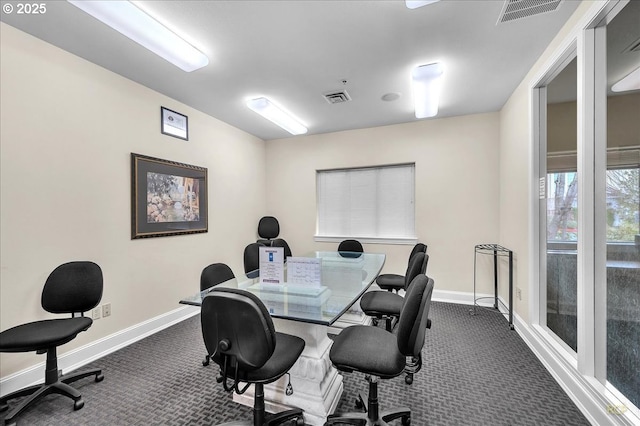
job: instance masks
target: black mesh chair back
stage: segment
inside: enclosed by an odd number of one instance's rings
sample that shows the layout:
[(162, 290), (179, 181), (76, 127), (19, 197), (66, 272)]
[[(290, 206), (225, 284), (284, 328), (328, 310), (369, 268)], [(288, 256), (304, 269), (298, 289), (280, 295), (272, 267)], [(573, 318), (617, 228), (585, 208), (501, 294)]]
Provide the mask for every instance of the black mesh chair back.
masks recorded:
[(98, 305), (102, 297), (103, 289), (103, 277), (101, 269), (96, 263), (85, 261), (76, 261), (63, 264), (54, 269), (46, 280), (41, 297), (41, 303), (43, 308), (50, 313), (63, 314), (83, 313), (91, 310)]
[(420, 273), (427, 275), (426, 274), (429, 258), (429, 255), (425, 253), (424, 255), (424, 259)]
[(272, 216), (264, 216), (259, 220), (258, 227), (258, 234), (259, 238), (257, 242), (268, 246), (271, 245), (271, 240), (279, 236), (280, 229), (278, 220)]
[(243, 256), (244, 266), (244, 271), (250, 279), (259, 276), (259, 247), (265, 245), (260, 243), (250, 243), (245, 247)]
[(234, 274), (230, 267), (223, 263), (214, 263), (204, 268), (201, 274), (200, 283), (200, 290), (202, 291), (229, 280), (235, 278)]
[(288, 244), (285, 239), (279, 238), (277, 238), (272, 240), (272, 242), (271, 246), (274, 247), (283, 247), (284, 249), (284, 257), (285, 263), (287, 258), (287, 257), (292, 256), (292, 252), (289, 245)]
[(215, 289), (203, 299), (201, 315), (204, 342), (211, 359), (232, 377), (237, 373), (244, 373), (262, 367), (272, 355), (275, 349), (276, 341), (275, 329), (269, 313), (262, 302), (254, 295), (248, 292), (231, 288)]
[(410, 259), (416, 254), (420, 252), (426, 253), (427, 251), (427, 245), (426, 245), (422, 243), (419, 243), (415, 244), (410, 254), (409, 259)]
[(359, 257), (360, 253), (364, 253), (364, 249), (362, 245), (358, 240), (352, 239), (347, 239), (339, 243), (338, 250), (339, 254), (343, 257)]
[[(201, 274), (200, 281), (200, 291), (206, 290), (231, 279), (235, 278), (234, 274), (230, 267), (223, 263), (214, 263), (204, 268)], [(206, 355), (201, 365), (206, 366), (210, 364), (210, 360), (208, 355)]]
[(39, 354), (46, 354), (45, 375), (44, 384), (35, 385), (3, 396), (0, 400), (0, 407), (2, 411), (9, 408), (7, 402), (12, 399), (27, 396), (4, 417), (5, 424), (11, 424), (15, 417), (44, 396), (54, 393), (66, 396), (74, 400), (74, 410), (81, 409), (84, 405), (81, 394), (68, 384), (86, 377), (95, 376), (95, 381), (102, 381), (104, 377), (100, 369), (78, 372), (60, 377), (57, 362), (57, 347), (70, 342), (81, 332), (86, 331), (92, 324), (92, 318), (84, 316), (84, 312), (90, 311), (100, 303), (103, 292), (103, 276), (101, 268), (95, 262), (85, 261), (75, 261), (60, 265), (51, 272), (44, 285), (41, 297), (41, 305), (48, 312), (58, 314), (70, 314), (70, 317), (43, 320), (22, 324), (0, 332), (0, 352), (35, 352)]
[[(404, 288), (406, 292), (416, 276), (422, 272), (425, 262), (426, 257), (426, 253), (422, 252), (417, 252), (411, 259), (408, 265), (407, 269), (405, 273), (405, 284)], [(400, 312), (397, 313), (400, 314)]]
[[(413, 282), (407, 291), (397, 327), (397, 331), (398, 349), (404, 356), (419, 357), (424, 344), (426, 328), (430, 328), (430, 323), (428, 317), (434, 286), (434, 280), (421, 274), (414, 278)], [(415, 289), (412, 287), (416, 285)]]
[(271, 415), (266, 415), (264, 401), (264, 384), (274, 382), (285, 374), (294, 364), (304, 349), (305, 343), (301, 338), (275, 331), (273, 322), (266, 308), (257, 296), (244, 290), (233, 288), (214, 287), (203, 300), (201, 315), (202, 332), (205, 345), (211, 359), (220, 366), (221, 379), (216, 380), (223, 383), (224, 389), (228, 392), (244, 393), (251, 383), (255, 385), (253, 419), (254, 426), (272, 425), (290, 422), (295, 419), (297, 425), (303, 425), (304, 421), (301, 409), (293, 409)]

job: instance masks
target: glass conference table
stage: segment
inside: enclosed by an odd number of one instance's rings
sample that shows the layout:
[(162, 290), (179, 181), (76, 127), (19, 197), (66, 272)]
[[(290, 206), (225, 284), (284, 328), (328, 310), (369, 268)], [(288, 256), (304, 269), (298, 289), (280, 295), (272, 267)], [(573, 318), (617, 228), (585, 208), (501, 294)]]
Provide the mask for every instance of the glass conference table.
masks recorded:
[[(290, 371), (290, 380), (294, 393), (286, 396), (286, 389), (289, 379), (286, 375), (278, 381), (265, 386), (265, 406), (269, 412), (279, 412), (294, 406), (305, 410), (305, 423), (312, 425), (323, 425), (327, 416), (333, 412), (338, 404), (343, 390), (342, 377), (332, 365), (329, 358), (331, 343), (327, 332), (337, 333), (344, 327), (364, 323), (365, 318), (356, 303), (375, 280), (384, 265), (386, 255), (374, 253), (345, 253), (318, 251), (303, 257), (321, 259), (320, 284), (317, 276), (306, 277), (298, 271), (290, 273), (285, 263), (285, 284), (274, 284), (260, 283), (260, 278), (237, 277), (215, 287), (228, 287), (244, 289), (258, 296), (270, 312), (277, 331), (298, 336), (305, 340), (306, 346), (301, 356)], [(181, 304), (200, 306), (210, 288), (181, 300)], [(233, 394), (234, 401), (253, 407), (253, 388), (242, 395)], [(295, 284), (286, 281), (294, 275), (296, 280)]]

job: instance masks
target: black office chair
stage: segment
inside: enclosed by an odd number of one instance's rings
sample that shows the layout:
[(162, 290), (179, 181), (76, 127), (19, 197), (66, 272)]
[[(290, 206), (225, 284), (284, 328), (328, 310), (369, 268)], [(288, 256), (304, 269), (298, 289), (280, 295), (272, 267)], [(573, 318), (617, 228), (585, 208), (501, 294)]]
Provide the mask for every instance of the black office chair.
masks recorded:
[[(229, 266), (223, 263), (215, 263), (209, 265), (202, 270), (200, 281), (200, 291), (203, 291), (236, 277)], [(201, 364), (205, 366), (209, 365), (210, 361), (209, 357), (207, 354)]]
[[(379, 275), (376, 279), (376, 283), (381, 289), (396, 293), (401, 290), (405, 288), (405, 278), (403, 275), (387, 273)], [(419, 252), (427, 253), (427, 246), (422, 243), (417, 243), (413, 248), (408, 259), (407, 265), (409, 265), (412, 257)], [(420, 273), (426, 274), (426, 270), (424, 270)]]
[(264, 395), (264, 385), (278, 380), (293, 366), (304, 349), (305, 343), (301, 338), (275, 331), (273, 322), (265, 306), (255, 295), (241, 289), (216, 287), (203, 299), (201, 317), (203, 338), (210, 357), (221, 369), (218, 381), (223, 383), (224, 390), (243, 394), (251, 383), (255, 385), (253, 426), (275, 425), (296, 420), (297, 425), (305, 425), (301, 408), (270, 415), (265, 414)]
[(405, 407), (379, 412), (378, 395), (378, 378), (389, 379), (401, 375), (405, 368), (406, 357), (419, 357), (424, 344), (426, 328), (430, 327), (428, 316), (434, 283), (431, 279), (420, 273), (412, 282), (405, 297), (396, 335), (380, 328), (360, 325), (348, 327), (335, 337), (330, 352), (330, 359), (337, 369), (344, 372), (360, 372), (366, 374), (365, 378), (369, 383), (369, 391), (367, 409), (366, 413), (360, 412), (330, 415), (324, 425), (345, 424), (380, 426), (399, 418), (404, 426), (410, 425), (411, 408)]
[(259, 238), (256, 242), (267, 246), (271, 246), (273, 239), (278, 237), (280, 231), (279, 222), (275, 217), (271, 216), (264, 216), (259, 220), (258, 229), (258, 234)]
[(339, 243), (338, 250), (339, 254), (343, 257), (354, 257), (352, 258), (360, 257), (360, 253), (364, 253), (364, 249), (362, 245), (358, 240), (352, 239), (347, 239)]
[[(360, 307), (365, 314), (374, 318), (373, 323), (377, 326), (378, 320), (385, 319), (387, 331), (392, 331), (393, 327), (393, 320), (400, 316), (402, 306), (404, 302), (404, 297), (398, 294), (386, 291), (371, 291), (365, 293), (361, 298), (360, 303)], [(404, 286), (406, 292), (416, 276), (424, 272), (428, 259), (428, 255), (423, 252), (419, 252), (412, 257), (404, 277), (405, 281)]]
[(280, 238), (276, 238), (272, 240), (271, 246), (274, 247), (283, 247), (284, 249), (284, 261), (286, 262), (287, 257), (292, 256), (292, 252), (289, 245), (288, 244), (284, 239)]
[(243, 256), (244, 266), (244, 271), (248, 278), (255, 278), (259, 276), (259, 247), (265, 245), (260, 243), (250, 243), (245, 247)]
[(96, 383), (102, 381), (104, 377), (99, 369), (60, 376), (57, 361), (57, 347), (67, 343), (74, 339), (79, 332), (86, 331), (92, 324), (92, 319), (84, 316), (84, 312), (90, 311), (100, 303), (103, 291), (103, 277), (101, 269), (97, 264), (87, 261), (76, 261), (63, 264), (54, 269), (46, 280), (41, 297), (41, 305), (48, 312), (58, 314), (72, 314), (70, 318), (51, 319), (32, 322), (16, 326), (0, 333), (0, 352), (30, 352), (34, 351), (38, 354), (46, 354), (45, 383), (26, 388), (4, 396), (0, 400), (0, 412), (8, 409), (7, 400), (29, 395), (29, 397), (24, 399), (5, 416), (4, 423), (9, 424), (29, 406), (44, 396), (54, 393), (64, 395), (74, 400), (74, 409), (79, 411), (84, 405), (81, 394), (68, 384), (86, 377), (95, 376)]

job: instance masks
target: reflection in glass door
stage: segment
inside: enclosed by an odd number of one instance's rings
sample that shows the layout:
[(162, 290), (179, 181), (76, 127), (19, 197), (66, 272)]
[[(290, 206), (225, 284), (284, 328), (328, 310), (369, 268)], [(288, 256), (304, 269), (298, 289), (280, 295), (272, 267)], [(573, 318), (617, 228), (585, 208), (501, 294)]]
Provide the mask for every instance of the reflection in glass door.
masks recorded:
[[(630, 2), (607, 26), (607, 73), (608, 77), (607, 122), (606, 215), (606, 224), (599, 224), (602, 232), (606, 232), (607, 330), (607, 380), (635, 406), (640, 407), (640, 221), (640, 104), (640, 87), (630, 90), (618, 90), (617, 82), (640, 66), (640, 24), (640, 2)], [(635, 50), (629, 47), (636, 46)]]
[(546, 326), (569, 347), (577, 353), (577, 253), (578, 225), (577, 218), (578, 196), (577, 153), (577, 60), (573, 59), (547, 86), (546, 125), (546, 216), (545, 228), (546, 232)]

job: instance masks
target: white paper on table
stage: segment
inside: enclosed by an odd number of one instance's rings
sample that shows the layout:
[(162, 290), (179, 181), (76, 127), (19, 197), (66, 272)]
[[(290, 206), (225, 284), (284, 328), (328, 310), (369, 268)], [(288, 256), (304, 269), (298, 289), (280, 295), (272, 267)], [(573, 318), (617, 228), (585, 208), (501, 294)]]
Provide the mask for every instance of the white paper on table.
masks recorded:
[(259, 246), (259, 255), (260, 283), (269, 284), (284, 284), (284, 247), (273, 247)]
[(295, 285), (306, 285), (318, 287), (322, 284), (321, 278), (322, 263), (320, 258), (294, 257), (287, 257), (287, 283)]

